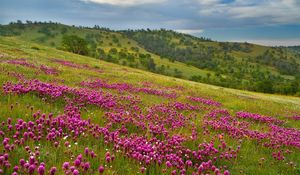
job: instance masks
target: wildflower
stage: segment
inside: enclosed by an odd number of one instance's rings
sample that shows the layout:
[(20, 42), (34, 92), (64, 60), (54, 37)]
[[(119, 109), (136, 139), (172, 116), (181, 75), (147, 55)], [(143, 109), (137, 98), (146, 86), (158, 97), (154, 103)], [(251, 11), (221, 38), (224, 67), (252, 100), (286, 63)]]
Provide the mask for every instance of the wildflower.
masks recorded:
[(169, 169), (170, 168), (172, 167), (172, 164), (168, 161), (167, 160), (166, 165)]
[(56, 173), (57, 169), (56, 167), (51, 167), (51, 168), (49, 172), (50, 175), (54, 175)]
[(64, 170), (68, 170), (70, 165), (70, 163), (68, 162), (64, 162), (63, 164), (63, 168)]
[(89, 149), (86, 147), (84, 151), (87, 156), (88, 156), (89, 152)]
[(31, 166), (30, 164), (28, 171), (30, 175), (34, 173), (36, 167), (33, 163)]
[(77, 158), (76, 160), (75, 158), (74, 164), (76, 167), (80, 166), (81, 162), (81, 160)]
[(88, 162), (87, 161), (84, 165), (84, 170), (87, 171), (90, 167), (90, 163)]
[(45, 166), (44, 165), (40, 165), (38, 168), (38, 171), (39, 175), (44, 175), (45, 171)]
[(145, 172), (146, 168), (145, 167), (141, 167), (140, 170), (142, 174)]
[(101, 164), (98, 169), (98, 171), (101, 175), (104, 171), (104, 168)]
[(73, 172), (73, 175), (79, 175), (79, 172), (76, 168)]
[(224, 175), (230, 175), (229, 171), (227, 170), (225, 170), (224, 173)]

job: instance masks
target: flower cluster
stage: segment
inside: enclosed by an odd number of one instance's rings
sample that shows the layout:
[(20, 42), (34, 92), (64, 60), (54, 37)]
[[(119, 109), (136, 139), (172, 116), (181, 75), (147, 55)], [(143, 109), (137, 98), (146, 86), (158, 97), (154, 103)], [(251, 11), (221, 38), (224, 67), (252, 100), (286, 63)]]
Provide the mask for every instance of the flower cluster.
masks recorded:
[(76, 101), (78, 102), (91, 104), (106, 108), (113, 108), (117, 103), (114, 96), (112, 94), (96, 91), (94, 91), (86, 89), (79, 89), (68, 87), (68, 86), (45, 83), (38, 80), (24, 80), (24, 82), (14, 84), (9, 82), (3, 85), (4, 92), (9, 93), (14, 92), (12, 93), (22, 94), (32, 92), (36, 92), (41, 95), (48, 96), (52, 98), (64, 97), (65, 95), (70, 94), (76, 97)]
[(19, 65), (31, 68), (37, 68), (34, 64), (27, 62), (28, 61), (24, 58), (19, 58), (21, 59), (7, 60), (3, 61), (9, 64)]
[(257, 121), (264, 122), (262, 123), (275, 124), (282, 124), (285, 122), (283, 121), (269, 116), (265, 116), (258, 114), (251, 113), (247, 112), (241, 111), (236, 113), (236, 117), (241, 118), (247, 119), (251, 119)]
[(42, 64), (41, 66), (40, 64), (40, 70), (44, 72), (46, 74), (58, 75), (59, 73), (57, 69), (55, 68), (49, 67), (47, 66)]
[(187, 96), (188, 99), (195, 102), (199, 102), (207, 105), (219, 107), (223, 105), (221, 103), (210, 99), (206, 99), (201, 97), (197, 97)]
[(61, 65), (73, 68), (88, 70), (92, 70), (98, 73), (102, 73), (103, 71), (103, 70), (93, 67), (90, 66), (86, 64), (80, 64), (69, 61), (57, 59), (51, 59), (52, 61)]
[(156, 95), (165, 97), (170, 98), (176, 98), (176, 96), (177, 96), (175, 92), (170, 92), (163, 90), (154, 89), (149, 87), (134, 87), (133, 85), (125, 83), (112, 83), (110, 84), (102, 80), (99, 80), (98, 78), (98, 80), (87, 82), (84, 81), (80, 83), (81, 86), (85, 86), (91, 88), (101, 88), (114, 89), (120, 91), (136, 92), (141, 92), (147, 94)]
[[(268, 131), (266, 132), (261, 132), (249, 129), (250, 123), (243, 121), (242, 122), (237, 120), (233, 117), (228, 114), (230, 113), (223, 110), (215, 110), (210, 113), (205, 120), (204, 124), (206, 128), (210, 128), (214, 130), (219, 130), (227, 133), (231, 136), (239, 139), (244, 138), (256, 140), (264, 146), (276, 151), (290, 146), (297, 148), (300, 148), (300, 131), (296, 129), (292, 128), (286, 128), (278, 126), (274, 124), (270, 123), (271, 121), (277, 123), (282, 123), (281, 121), (279, 122), (277, 120), (268, 118), (264, 119), (258, 118), (264, 121), (269, 122)], [(276, 157), (279, 160), (283, 160), (283, 153), (281, 153), (280, 156)]]
[(295, 116), (290, 117), (291, 119), (296, 120), (300, 120), (300, 116), (299, 115), (295, 115)]
[(43, 72), (46, 74), (58, 75), (59, 72), (58, 71), (56, 68), (54, 68), (41, 64), (43, 65), (37, 66), (34, 64), (29, 62), (24, 58), (19, 58), (21, 59), (10, 60), (6, 60), (2, 61), (5, 62), (9, 64), (20, 65), (26, 67), (31, 68), (42, 71)]

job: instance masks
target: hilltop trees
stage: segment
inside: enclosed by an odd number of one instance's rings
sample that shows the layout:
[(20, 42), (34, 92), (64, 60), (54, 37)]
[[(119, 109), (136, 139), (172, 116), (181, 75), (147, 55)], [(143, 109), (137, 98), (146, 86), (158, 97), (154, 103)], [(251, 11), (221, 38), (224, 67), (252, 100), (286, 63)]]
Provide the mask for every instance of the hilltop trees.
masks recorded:
[(78, 54), (83, 55), (87, 55), (88, 53), (88, 51), (87, 42), (83, 39), (75, 35), (64, 35), (62, 39), (62, 46), (64, 50), (72, 52)]

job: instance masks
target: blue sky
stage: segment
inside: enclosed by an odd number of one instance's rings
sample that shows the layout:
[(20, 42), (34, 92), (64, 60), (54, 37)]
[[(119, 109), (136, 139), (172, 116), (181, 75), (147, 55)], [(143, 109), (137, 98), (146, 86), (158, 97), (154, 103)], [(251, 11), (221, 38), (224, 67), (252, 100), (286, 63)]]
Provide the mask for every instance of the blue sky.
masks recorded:
[(0, 24), (6, 24), (11, 21), (22, 20), (52, 21), (69, 24), (88, 26), (98, 25), (115, 29), (135, 29), (146, 28), (157, 29), (161, 28), (172, 29), (177, 31), (194, 35), (208, 37), (214, 40), (225, 41), (245, 41), (267, 45), (300, 45), (300, 0), (253, 0), (249, 1), (245, 0), (0, 0)]

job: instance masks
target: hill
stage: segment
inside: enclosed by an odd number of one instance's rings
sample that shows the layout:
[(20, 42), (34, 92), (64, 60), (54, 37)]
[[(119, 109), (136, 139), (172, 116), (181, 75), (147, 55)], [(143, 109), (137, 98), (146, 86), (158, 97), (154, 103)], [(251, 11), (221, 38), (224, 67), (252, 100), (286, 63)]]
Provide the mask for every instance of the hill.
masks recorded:
[(300, 53), (300, 46), (290, 46), (286, 48), (294, 52), (299, 55)]
[(218, 174), (299, 174), (300, 150), (299, 130), (300, 98), (266, 94), (223, 88), (170, 77), (118, 65), (21, 40), (17, 37), (0, 37), (0, 82), (2, 86), (0, 102), (0, 118), (2, 125), (0, 129), (1, 144), (0, 149), (0, 171), (4, 174), (11, 174), (15, 171), (24, 174), (49, 172), (51, 174), (66, 174), (70, 172), (86, 174), (179, 174), (205, 173)]
[(150, 71), (161, 74), (225, 87), (270, 93), (276, 93), (294, 95), (299, 95), (300, 69), (300, 55), (287, 48), (279, 47), (268, 47), (246, 43), (215, 42), (205, 38), (200, 38), (163, 29), (159, 30), (142, 30), (114, 31), (96, 26), (92, 28), (70, 26), (54, 23), (28, 22), (25, 24), (19, 22), (6, 25), (0, 27), (0, 35), (7, 36), (16, 36), (22, 40), (33, 41), (45, 45), (61, 49), (66, 49), (61, 45), (64, 36), (68, 36), (75, 35), (81, 37), (87, 44), (87, 55), (110, 62)]
[(262, 46), (246, 43), (215, 42), (205, 38), (199, 38), (167, 30), (139, 30), (135, 31), (129, 30), (124, 32), (128, 37), (134, 39), (143, 47), (147, 50), (166, 58), (182, 62), (196, 67), (214, 72), (215, 77), (211, 78), (209, 74), (207, 77), (197, 76), (192, 76), (190, 80), (201, 81), (226, 87), (231, 87), (241, 89), (245, 89), (257, 91), (270, 92), (289, 93), (283, 91), (294, 91), (290, 93), (295, 93), (298, 91), (297, 88), (293, 90), (286, 90), (299, 85), (300, 57), (287, 49), (282, 47), (276, 48)]

